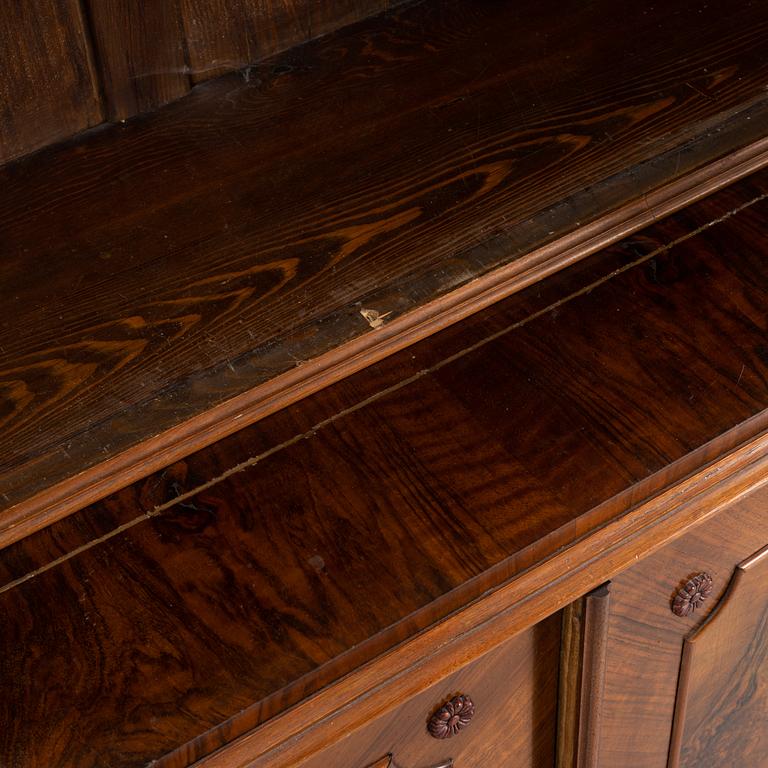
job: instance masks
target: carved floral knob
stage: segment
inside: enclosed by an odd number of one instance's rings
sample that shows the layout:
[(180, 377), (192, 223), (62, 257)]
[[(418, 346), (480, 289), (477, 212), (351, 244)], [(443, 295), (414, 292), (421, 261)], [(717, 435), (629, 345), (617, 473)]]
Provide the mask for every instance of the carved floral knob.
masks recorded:
[(713, 589), (713, 581), (711, 575), (705, 572), (703, 572), (688, 580), (684, 586), (680, 588), (675, 597), (672, 606), (672, 610), (677, 616), (686, 617), (692, 614), (706, 599), (711, 593)]
[(433, 714), (428, 723), (428, 731), (434, 738), (443, 739), (451, 737), (467, 726), (470, 722), (475, 712), (474, 704), (468, 695), (457, 695), (445, 704)]

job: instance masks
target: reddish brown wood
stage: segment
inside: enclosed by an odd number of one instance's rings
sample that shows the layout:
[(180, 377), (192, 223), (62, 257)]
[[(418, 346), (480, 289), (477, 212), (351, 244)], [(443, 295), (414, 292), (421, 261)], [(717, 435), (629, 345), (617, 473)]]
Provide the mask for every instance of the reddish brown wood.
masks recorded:
[[(643, 194), (763, 136), (765, 20), (758, 6), (698, 9), (682, 27), (679, 4), (658, 6), (650, 15), (632, 4), (615, 22), (631, 29), (629, 52), (625, 35), (606, 32), (587, 47), (575, 29), (593, 30), (615, 15), (613, 6), (557, 7), (456, 1), (422, 4), (325, 38), (252, 69), (247, 84), (238, 76), (203, 86), (190, 98), (152, 117), (95, 133), (76, 145), (52, 151), (1, 173), (0, 226), (9, 257), (3, 260), (2, 373), (6, 439), (0, 461), (7, 513), (2, 522), (9, 539), (61, 516), (376, 358), (353, 356), (358, 350), (382, 354), (457, 316), (410, 317), (381, 342), (386, 326), (504, 264), (518, 267), (504, 291), (517, 289), (542, 263), (518, 258), (625, 202), (647, 205)], [(509, 28), (529, 42), (547, 30), (546, 66), (509, 44)], [(347, 343), (361, 342), (342, 351), (332, 366), (305, 364), (278, 383), (274, 378)], [(375, 333), (360, 313), (370, 308), (388, 319)], [(547, 265), (550, 270), (583, 253), (564, 249)], [(549, 88), (552, 71), (561, 72), (558, 88)], [(43, 280), (32, 265), (45, 264)]]
[[(412, 699), (399, 701), (393, 711), (313, 757), (306, 764), (306, 768), (320, 768), (331, 766), (358, 768), (369, 765), (376, 755), (390, 754), (392, 768), (485, 768), (489, 765), (520, 764), (534, 768), (551, 768), (554, 756), (557, 673), (558, 668), (559, 616), (554, 615), (545, 620), (542, 624), (503, 642), (499, 648), (428, 688)], [(477, 707), (469, 724), (449, 738), (433, 738), (425, 727), (425, 721), (435, 707), (448, 699), (456, 701), (455, 691), (472, 689)]]
[(90, 21), (105, 100), (106, 117), (110, 120), (122, 120), (137, 114), (150, 111), (187, 93), (190, 87), (185, 56), (185, 47), (180, 9), (177, 0), (164, 0), (160, 2), (143, 2), (139, 0), (85, 0)]
[(607, 663), (608, 627), (610, 604), (610, 585), (604, 585), (585, 597), (583, 643), (581, 665), (581, 682), (578, 713), (578, 739), (576, 753), (576, 768), (596, 768), (600, 765), (599, 740), (604, 694), (604, 685)]
[[(663, 768), (667, 765), (683, 643), (687, 634), (706, 623), (717, 607), (735, 565), (755, 550), (768, 535), (768, 517), (765, 513), (768, 492), (763, 490), (739, 501), (727, 513), (710, 520), (612, 581), (613, 602), (607, 653), (608, 665), (601, 731), (601, 766), (608, 768), (619, 765), (635, 768)], [(696, 613), (684, 618), (673, 615), (669, 608), (669, 597), (678, 587), (673, 574), (690, 567), (692, 562), (714, 575), (714, 592)], [(715, 751), (709, 758), (689, 765), (718, 765)], [(725, 653), (718, 662), (726, 666), (741, 655)], [(701, 703), (707, 712), (709, 697), (705, 696)], [(722, 765), (750, 764), (734, 760)], [(742, 743), (748, 748), (749, 738)], [(712, 695), (718, 689), (713, 684)]]
[(558, 708), (557, 768), (593, 768), (598, 765), (600, 720), (603, 697), (610, 598), (610, 584), (605, 584), (564, 609), (560, 665)]
[[(0, 164), (83, 130), (102, 121), (102, 113), (98, 95), (98, 81), (93, 68), (87, 33), (78, 0), (25, 0), (4, 3), (0, 17)], [(0, 234), (5, 259), (8, 245)]]
[[(392, 691), (414, 696), (437, 675), (446, 675), (499, 645), (511, 633), (520, 632), (578, 597), (595, 585), (655, 551), (665, 542), (695, 527), (766, 482), (766, 440), (760, 440), (697, 475), (576, 543), (564, 552), (538, 564), (478, 602), (467, 607), (365, 667), (354, 676), (318, 694), (202, 761), (206, 768), (282, 768), (301, 761), (365, 724), (373, 714), (381, 714), (393, 708)], [(761, 457), (752, 465), (744, 463), (748, 456)], [(167, 765), (177, 765), (178, 752)]]
[(558, 724), (556, 746), (556, 768), (575, 768), (578, 754), (579, 712), (580, 708), (582, 672), (582, 645), (584, 625), (584, 596), (564, 608), (562, 612), (563, 619), (560, 658), (560, 674), (558, 694)]
[(685, 639), (675, 713), (675, 720), (670, 751), (669, 768), (696, 768), (705, 764), (714, 768), (724, 768), (737, 765), (759, 765), (764, 761), (768, 748), (768, 685), (764, 682), (768, 665), (768, 637), (766, 633), (768, 622), (768, 546), (737, 566), (726, 594), (705, 623)]
[[(561, 606), (765, 479), (765, 437), (743, 445), (765, 426), (768, 376), (760, 345), (765, 341), (765, 201), (752, 203), (759, 179), (722, 192), (556, 278), (557, 290), (544, 285), (472, 320), (305, 401), (113, 499), (107, 518), (134, 510), (136, 518), (112, 536), (97, 507), (84, 516), (109, 537), (54, 563), (65, 543), (84, 540), (84, 531), (54, 529), (7, 552), (21, 574), (26, 553), (51, 567), (0, 594), (2, 613), (16, 618), (0, 633), (3, 691), (0, 719), (20, 724), (0, 737), (3, 759), (84, 764), (106, 755), (117, 766), (159, 758), (164, 766), (186, 765), (271, 717), (260, 731), (211, 759), (211, 765), (292, 764), (352, 732)], [(41, 696), (65, 660), (72, 673), (56, 694)], [(365, 662), (371, 665), (339, 687), (325, 687)], [(702, 467), (736, 446), (735, 455), (702, 472)], [(692, 479), (666, 494), (660, 490), (687, 475)], [(670, 619), (682, 623), (669, 612), (670, 587), (660, 605)], [(626, 512), (654, 494), (652, 505)], [(617, 324), (618, 310), (631, 319)]]
[(391, 756), (387, 756), (369, 766), (369, 768), (391, 768)]

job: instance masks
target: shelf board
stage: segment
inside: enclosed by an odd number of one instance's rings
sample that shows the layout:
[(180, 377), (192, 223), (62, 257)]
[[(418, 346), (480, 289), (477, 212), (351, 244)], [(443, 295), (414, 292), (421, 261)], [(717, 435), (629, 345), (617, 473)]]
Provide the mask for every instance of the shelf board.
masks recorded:
[[(0, 740), (1, 764), (94, 766), (180, 768), (244, 736), (209, 761), (211, 766), (249, 765), (272, 747), (283, 743), (282, 765), (300, 764), (303, 753), (319, 748), (332, 720), (335, 734), (352, 730), (513, 634), (545, 617), (768, 478), (768, 354), (766, 350), (768, 287), (768, 173), (761, 172), (321, 391), (7, 548), (0, 560), (0, 660), (0, 722), (14, 724)], [(290, 738), (326, 718), (326, 726), (303, 740)]]
[(0, 415), (4, 438), (0, 447), (0, 542), (11, 542), (486, 305), (765, 162), (768, 112), (768, 13), (762, 3), (689, 2), (642, 4), (535, 2), (504, 3), (452, 0), (414, 4), (328, 35), (236, 74), (199, 86), (188, 97), (151, 115), (99, 129), (0, 169)]

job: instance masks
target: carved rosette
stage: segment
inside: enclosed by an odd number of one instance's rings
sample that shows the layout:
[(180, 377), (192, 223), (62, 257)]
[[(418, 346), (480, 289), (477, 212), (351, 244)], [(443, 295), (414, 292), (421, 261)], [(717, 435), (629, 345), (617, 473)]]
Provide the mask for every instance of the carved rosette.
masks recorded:
[(467, 726), (473, 717), (475, 711), (474, 704), (468, 695), (457, 695), (445, 704), (433, 714), (428, 723), (428, 731), (434, 738), (443, 739), (451, 737)]
[(684, 586), (680, 588), (673, 600), (672, 611), (677, 615), (683, 617), (690, 616), (706, 599), (711, 593), (713, 589), (713, 580), (709, 573), (702, 572), (689, 580)]

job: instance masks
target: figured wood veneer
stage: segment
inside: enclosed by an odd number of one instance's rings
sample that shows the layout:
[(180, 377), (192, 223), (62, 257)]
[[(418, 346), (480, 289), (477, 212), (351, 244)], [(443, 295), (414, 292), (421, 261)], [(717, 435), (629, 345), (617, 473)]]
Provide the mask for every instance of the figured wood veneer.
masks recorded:
[(768, 758), (768, 545), (737, 566), (727, 592), (704, 624), (685, 639), (670, 752), (669, 768), (731, 768), (735, 766), (763, 766)]
[[(607, 670), (600, 731), (600, 768), (667, 768), (676, 704), (680, 700), (678, 678), (685, 638), (716, 619), (731, 576), (737, 564), (749, 557), (768, 537), (768, 490), (764, 487), (740, 499), (729, 508), (611, 580), (612, 599), (607, 648)], [(743, 655), (760, 644), (759, 634), (742, 630), (739, 640), (721, 654), (715, 665), (731, 672), (731, 678), (720, 678), (707, 664), (707, 653), (701, 668), (692, 667), (698, 685), (692, 713), (705, 729), (710, 716), (728, 732), (726, 718), (730, 711), (712, 705), (724, 690), (717, 680), (730, 679), (736, 687), (760, 680), (759, 663), (748, 669)], [(669, 611), (670, 596), (679, 586), (676, 575), (694, 566), (713, 575), (714, 589), (709, 599), (694, 613), (682, 618)], [(705, 758), (703, 749), (686, 768), (761, 765), (760, 761), (733, 759), (719, 764), (716, 749)], [(764, 569), (755, 571), (755, 589), (765, 589)], [(736, 714), (732, 722), (734, 738), (743, 720)], [(752, 740), (747, 732), (743, 743), (747, 749)], [(738, 670), (734, 667), (738, 659), (743, 663)], [(756, 708), (751, 716), (758, 722)]]
[[(521, 765), (527, 768), (551, 768), (554, 758), (558, 660), (561, 616), (556, 614), (544, 620), (541, 624), (504, 641), (498, 648), (409, 699), (398, 701), (392, 712), (369, 723), (366, 727), (347, 737), (309, 759), (301, 768), (360, 768), (369, 764), (373, 755), (390, 754), (392, 768), (486, 768), (490, 765)], [(471, 692), (476, 708), (470, 723), (449, 738), (434, 739), (424, 726), (437, 706), (457, 699), (456, 690)]]
[[(105, 754), (117, 765), (158, 760), (161, 768), (177, 768), (202, 757), (209, 766), (291, 766), (354, 734), (641, 558), (766, 480), (768, 361), (764, 360), (766, 272), (762, 182), (758, 177), (729, 188), (556, 277), (248, 429), (5, 551), (2, 566), (10, 580), (0, 597), (1, 611), (16, 618), (0, 632), (0, 711), (0, 721), (19, 722), (19, 729), (0, 733), (0, 754), (9, 763), (25, 749), (46, 767), (65, 750), (78, 766)], [(418, 730), (425, 739), (427, 717), (457, 691), (468, 691), (481, 711), (474, 688), (456, 683), (424, 708)], [(668, 610), (675, 584), (665, 584), (658, 606), (681, 632), (686, 623)], [(676, 579), (697, 566), (690, 559), (671, 570)], [(69, 672), (65, 687), (50, 686), (65, 665)], [(388, 752), (382, 743), (368, 762)]]

